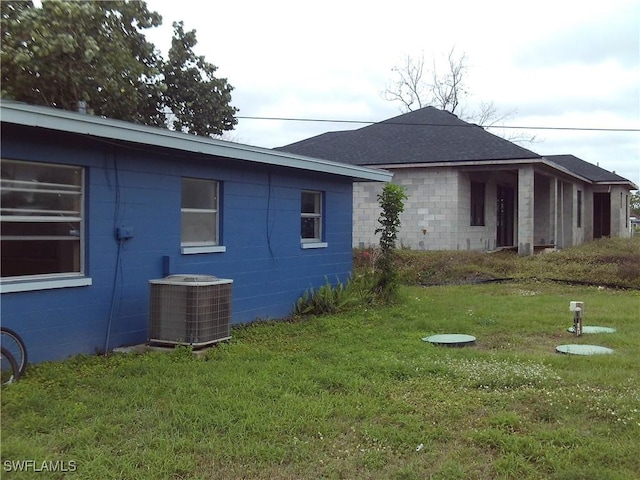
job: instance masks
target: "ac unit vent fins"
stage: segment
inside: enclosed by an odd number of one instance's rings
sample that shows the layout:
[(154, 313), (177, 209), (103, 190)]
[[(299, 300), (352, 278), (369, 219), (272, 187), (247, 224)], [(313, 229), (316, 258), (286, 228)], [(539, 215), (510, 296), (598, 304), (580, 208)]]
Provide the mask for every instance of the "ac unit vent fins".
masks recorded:
[(150, 306), (148, 336), (150, 344), (188, 345), (198, 348), (231, 338), (231, 304), (233, 280), (204, 275), (171, 275), (161, 279), (150, 280)]

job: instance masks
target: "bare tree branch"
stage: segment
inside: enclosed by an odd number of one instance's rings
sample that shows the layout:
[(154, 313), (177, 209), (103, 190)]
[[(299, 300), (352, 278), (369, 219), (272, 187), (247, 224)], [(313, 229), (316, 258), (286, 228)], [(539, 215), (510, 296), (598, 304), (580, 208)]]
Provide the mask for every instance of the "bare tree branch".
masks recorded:
[[(486, 129), (498, 129), (505, 124), (505, 121), (514, 117), (517, 113), (516, 109), (503, 112), (499, 112), (493, 101), (489, 102), (481, 102), (478, 110), (466, 117), (466, 121), (472, 122)], [(502, 129), (498, 135), (514, 143), (535, 143), (540, 141), (537, 136), (524, 133), (516, 133), (510, 130)]]
[[(397, 79), (393, 82), (387, 85), (383, 95), (386, 100), (400, 102), (402, 112), (407, 112), (427, 106), (432, 106), (456, 114), (459, 118), (486, 128), (498, 128), (515, 115), (517, 110), (499, 112), (493, 101), (481, 102), (479, 109), (468, 114), (465, 102), (470, 93), (465, 83), (468, 71), (467, 58), (465, 52), (457, 56), (454, 46), (447, 55), (445, 73), (439, 70), (434, 58), (431, 70), (426, 73), (424, 67), (425, 63), (424, 54), (416, 58), (407, 55), (402, 67), (395, 66), (391, 69)], [(504, 128), (499, 135), (515, 143), (538, 141), (535, 135), (507, 133)], [(431, 79), (431, 83), (427, 83), (424, 79), (427, 74)]]
[(447, 58), (447, 70), (445, 74), (439, 73), (434, 59), (433, 63), (431, 91), (433, 99), (431, 104), (441, 109), (454, 113), (459, 106), (461, 98), (467, 95), (468, 92), (465, 87), (464, 80), (467, 68), (466, 61), (466, 55), (463, 53), (460, 57), (456, 57), (455, 48), (451, 48)]
[(392, 71), (400, 78), (391, 85), (388, 85), (383, 93), (385, 97), (388, 101), (398, 101), (402, 104), (401, 111), (406, 112), (414, 110), (414, 104), (417, 103), (417, 109), (424, 107), (423, 100), (427, 86), (422, 79), (424, 72), (424, 55), (415, 60), (407, 55), (405, 63), (402, 67), (393, 66)]

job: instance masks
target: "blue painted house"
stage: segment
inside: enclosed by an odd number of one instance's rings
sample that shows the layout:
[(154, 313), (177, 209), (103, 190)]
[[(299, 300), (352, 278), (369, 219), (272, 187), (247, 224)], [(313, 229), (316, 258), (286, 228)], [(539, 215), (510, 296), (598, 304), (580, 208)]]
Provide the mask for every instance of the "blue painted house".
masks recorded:
[(147, 341), (149, 306), (149, 281), (171, 274), (204, 274), (233, 280), (232, 324), (285, 317), (304, 290), (338, 279), (344, 282), (352, 267), (352, 201), (354, 181), (389, 182), (390, 172), (345, 164), (49, 108), (2, 101), (0, 105), (1, 133), (1, 322), (23, 336), (32, 362), (59, 359), (78, 353), (93, 353)]

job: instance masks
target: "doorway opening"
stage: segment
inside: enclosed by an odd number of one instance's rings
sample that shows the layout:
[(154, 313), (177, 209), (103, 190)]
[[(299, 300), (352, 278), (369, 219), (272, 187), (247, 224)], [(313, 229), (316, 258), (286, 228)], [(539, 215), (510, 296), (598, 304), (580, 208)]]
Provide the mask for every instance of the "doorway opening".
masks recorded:
[(610, 236), (611, 230), (611, 201), (609, 193), (593, 193), (593, 233), (594, 239)]
[(514, 246), (514, 188), (498, 185), (497, 190), (497, 230), (496, 235), (498, 247), (510, 246)]

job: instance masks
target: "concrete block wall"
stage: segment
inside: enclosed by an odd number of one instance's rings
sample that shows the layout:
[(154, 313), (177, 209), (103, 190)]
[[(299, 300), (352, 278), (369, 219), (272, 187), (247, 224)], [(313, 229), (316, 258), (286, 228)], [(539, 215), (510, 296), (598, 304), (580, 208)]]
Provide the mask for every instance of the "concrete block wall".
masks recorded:
[(574, 235), (577, 229), (574, 225), (577, 222), (574, 216), (574, 205), (577, 199), (577, 193), (573, 194), (575, 189), (573, 184), (558, 179), (555, 186), (556, 192), (556, 219), (555, 223), (556, 229), (556, 246), (559, 248), (564, 248), (574, 245)]
[[(574, 206), (573, 211), (572, 229), (573, 245), (578, 245), (584, 243), (585, 239), (586, 205), (586, 192), (585, 185), (581, 183), (574, 184), (573, 201)], [(581, 224), (578, 226), (578, 209), (581, 208)], [(578, 198), (578, 192), (582, 192), (579, 194), (582, 196), (581, 205), (579, 205)]]
[[(497, 215), (496, 202), (498, 185), (507, 186), (515, 191), (513, 244), (518, 246), (520, 254), (533, 254), (535, 244), (556, 244), (560, 249), (593, 239), (593, 189), (584, 183), (568, 181), (536, 171), (532, 166), (523, 166), (517, 170), (481, 171), (446, 168), (399, 169), (394, 172), (393, 182), (404, 187), (408, 197), (401, 219), (402, 224), (398, 237), (398, 246), (418, 250), (475, 250), (486, 251), (495, 249), (497, 242)], [(360, 183), (354, 185), (354, 212), (353, 247), (378, 246), (380, 237), (374, 234), (380, 213), (377, 198), (385, 185), (378, 183)], [(629, 236), (629, 190), (615, 186), (611, 190), (611, 236)], [(470, 181), (485, 183), (485, 225), (470, 226)], [(578, 190), (582, 191), (582, 226), (577, 226)]]
[(534, 199), (534, 238), (535, 244), (541, 245), (553, 243), (554, 239), (551, 222), (549, 221), (553, 208), (552, 203), (555, 186), (555, 180), (553, 183), (551, 178), (536, 173), (534, 181), (535, 182), (534, 189), (535, 196)]
[(457, 227), (458, 211), (457, 207), (458, 185), (458, 173), (453, 169), (403, 169), (394, 173), (394, 183), (404, 187), (408, 198), (405, 202), (405, 210), (401, 217), (402, 226), (398, 239), (398, 246), (410, 248), (416, 250), (440, 250), (453, 248), (457, 234)]
[(379, 245), (379, 236), (374, 233), (379, 225), (378, 220), (381, 210), (378, 203), (377, 196), (382, 193), (384, 187), (384, 183), (374, 182), (356, 182), (353, 188), (353, 230), (352, 243), (354, 248), (362, 248)]
[[(408, 197), (405, 203), (405, 210), (401, 216), (402, 225), (398, 237), (398, 247), (419, 250), (473, 250), (488, 251), (496, 248), (497, 214), (495, 204), (497, 185), (502, 184), (514, 185), (515, 175), (502, 172), (466, 172), (451, 168), (438, 168), (436, 169), (399, 169), (394, 172), (393, 182), (405, 188)], [(377, 183), (356, 183), (354, 187), (354, 213), (353, 246), (358, 247), (378, 246), (380, 237), (374, 234), (380, 213), (377, 198), (385, 185)], [(485, 183), (485, 226), (470, 226), (470, 184), (471, 180)]]
[(534, 181), (534, 171), (533, 166), (523, 166), (518, 171), (517, 207), (518, 215), (517, 239), (518, 247), (518, 253), (522, 255), (530, 255), (534, 253), (534, 192), (535, 188)]
[[(405, 202), (405, 209), (400, 219), (402, 224), (396, 245), (400, 248), (409, 248), (417, 250), (456, 249), (457, 210), (458, 174), (454, 169), (399, 169), (394, 172), (393, 183), (404, 187), (408, 198)], [(377, 197), (383, 190), (385, 184), (377, 183), (355, 183), (354, 188), (354, 212), (353, 247), (366, 247), (379, 245), (379, 235), (374, 235), (375, 229), (379, 227), (378, 220), (380, 213)]]
[[(452, 249), (461, 250), (473, 250), (488, 251), (496, 248), (497, 212), (495, 205), (497, 187), (495, 175), (491, 175), (484, 172), (464, 172), (459, 175), (459, 202), (458, 234)], [(471, 181), (477, 181), (485, 184), (485, 224), (472, 226), (470, 222), (471, 216)]]
[(626, 238), (630, 237), (631, 231), (629, 222), (630, 210), (630, 193), (628, 189), (620, 186), (613, 186), (611, 189), (611, 237), (619, 237)]
[(585, 188), (583, 195), (583, 234), (582, 241), (584, 242), (593, 241), (593, 191), (589, 188)]

